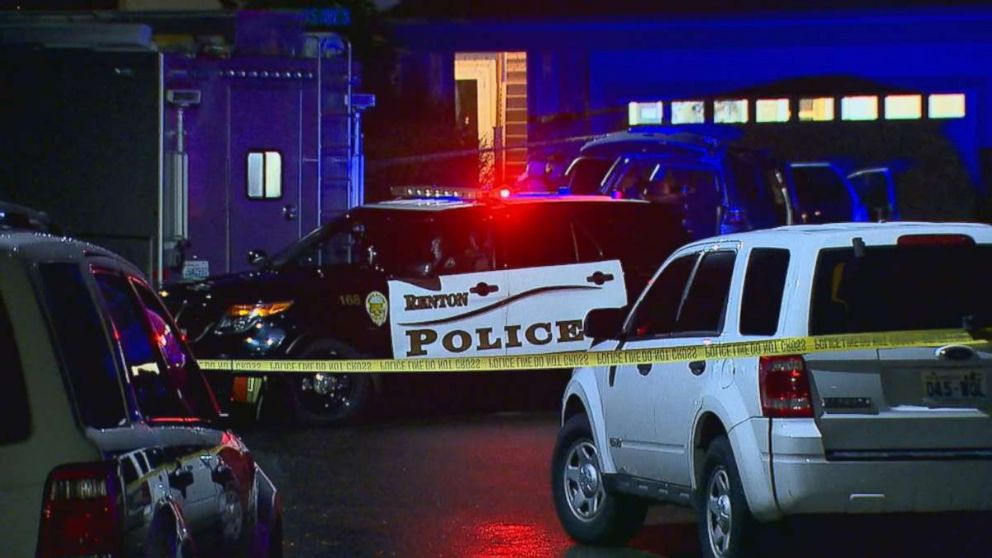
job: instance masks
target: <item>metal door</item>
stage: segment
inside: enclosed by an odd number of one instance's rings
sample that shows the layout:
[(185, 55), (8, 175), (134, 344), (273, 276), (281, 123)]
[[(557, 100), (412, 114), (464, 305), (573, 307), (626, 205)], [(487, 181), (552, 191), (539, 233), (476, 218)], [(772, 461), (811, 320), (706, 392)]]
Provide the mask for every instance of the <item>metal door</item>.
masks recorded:
[(247, 254), (251, 250), (263, 250), (272, 254), (301, 236), (300, 204), (303, 186), (301, 167), (302, 163), (304, 106), (302, 85), (298, 83), (246, 83), (232, 83), (228, 91), (229, 120), (228, 147), (229, 166), (228, 203), (229, 271), (248, 268)]

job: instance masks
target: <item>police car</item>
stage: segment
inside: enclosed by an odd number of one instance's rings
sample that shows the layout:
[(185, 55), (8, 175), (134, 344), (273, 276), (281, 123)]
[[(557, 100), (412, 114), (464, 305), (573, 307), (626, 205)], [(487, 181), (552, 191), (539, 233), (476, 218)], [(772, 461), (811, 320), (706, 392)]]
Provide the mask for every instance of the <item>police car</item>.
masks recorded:
[[(473, 199), (475, 191), (409, 189), (406, 198), (359, 207), (317, 229), (273, 256), (256, 255), (257, 271), (217, 277), (168, 289), (166, 297), (189, 335), (196, 355), (201, 358), (415, 358), (529, 354), (586, 349), (590, 342), (582, 333), (582, 319), (593, 308), (624, 308), (629, 294), (638, 292), (659, 262), (685, 241), (684, 231), (667, 208), (639, 201), (619, 201), (601, 197), (526, 195)], [(345, 421), (361, 410), (382, 384), (378, 375), (294, 375), (282, 384), (298, 420), (322, 424)], [(218, 376), (218, 390), (239, 401), (263, 399), (277, 392), (264, 389), (259, 378)]]
[[(896, 348), (856, 348), (827, 352), (742, 357), (577, 369), (564, 394), (561, 430), (553, 462), (553, 491), (558, 515), (568, 534), (585, 543), (621, 543), (640, 529), (648, 500), (695, 506), (704, 557), (745, 556), (757, 540), (756, 524), (802, 514), (924, 512), (992, 510), (992, 398), (992, 350), (962, 332), (963, 341)], [(630, 311), (596, 310), (585, 320), (586, 333), (602, 340), (592, 350), (601, 352), (870, 332), (966, 329), (975, 333), (992, 325), (992, 304), (986, 292), (992, 278), (992, 226), (965, 224), (888, 223), (797, 226), (718, 237), (688, 245), (671, 256)]]

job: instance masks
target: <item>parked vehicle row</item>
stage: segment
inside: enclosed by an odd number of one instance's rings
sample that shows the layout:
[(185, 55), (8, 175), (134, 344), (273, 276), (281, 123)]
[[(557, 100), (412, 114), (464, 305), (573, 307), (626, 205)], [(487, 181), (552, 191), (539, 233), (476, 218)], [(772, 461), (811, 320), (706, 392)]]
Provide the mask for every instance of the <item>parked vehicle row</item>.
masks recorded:
[[(988, 344), (937, 345), (705, 360), (576, 369), (564, 395), (560, 433), (552, 464), (552, 486), (557, 515), (569, 535), (588, 544), (623, 543), (641, 527), (648, 502), (662, 501), (695, 507), (704, 557), (747, 556), (759, 539), (758, 524), (798, 515), (992, 510), (992, 351)], [(798, 226), (715, 237), (683, 246), (668, 258), (629, 311), (608, 308), (590, 312), (583, 331), (598, 340), (591, 350), (600, 352), (849, 333), (965, 328), (973, 332), (992, 325), (992, 301), (985, 292), (992, 279), (992, 226), (964, 224), (887, 223)]]
[(717, 127), (678, 127), (636, 126), (627, 131), (608, 134), (585, 144), (566, 172), (569, 190), (575, 193), (647, 200), (680, 208), (691, 238), (698, 239), (725, 233), (767, 228), (784, 225), (876, 220), (897, 218), (894, 184), (887, 168), (862, 169), (848, 176), (837, 164), (830, 162), (781, 162), (761, 151), (738, 145), (734, 130)]
[(165, 307), (138, 270), (118, 256), (93, 245), (36, 232), (17, 225), (0, 233), (0, 452), (0, 532), (4, 556), (62, 557), (67, 556), (234, 556), (273, 557), (282, 555), (282, 512), (279, 493), (236, 434), (226, 429), (213, 395)]

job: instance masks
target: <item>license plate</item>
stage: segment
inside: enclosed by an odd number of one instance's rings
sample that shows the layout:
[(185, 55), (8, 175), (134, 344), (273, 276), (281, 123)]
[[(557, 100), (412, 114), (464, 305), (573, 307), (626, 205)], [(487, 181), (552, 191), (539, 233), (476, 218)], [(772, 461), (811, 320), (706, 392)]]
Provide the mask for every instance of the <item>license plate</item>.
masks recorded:
[(950, 405), (981, 404), (989, 401), (987, 375), (983, 372), (972, 370), (962, 370), (960, 371), (935, 371), (925, 372), (922, 376), (923, 398), (925, 402), (933, 404)]

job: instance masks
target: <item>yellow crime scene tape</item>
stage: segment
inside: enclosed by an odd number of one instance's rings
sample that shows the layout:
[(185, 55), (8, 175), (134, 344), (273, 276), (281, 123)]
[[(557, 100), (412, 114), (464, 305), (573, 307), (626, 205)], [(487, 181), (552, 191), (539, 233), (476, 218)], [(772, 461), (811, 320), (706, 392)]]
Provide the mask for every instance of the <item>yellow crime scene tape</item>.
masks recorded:
[(407, 373), (521, 371), (525, 370), (682, 362), (700, 360), (817, 353), (864, 349), (884, 349), (952, 345), (988, 345), (992, 336), (992, 330), (984, 330), (974, 335), (959, 329), (912, 331), (814, 336), (725, 343), (717, 342), (649, 349), (624, 349), (613, 351), (580, 351), (525, 355), (452, 357), (400, 359), (279, 360), (246, 359), (232, 360), (198, 360), (201, 369), (242, 373)]

